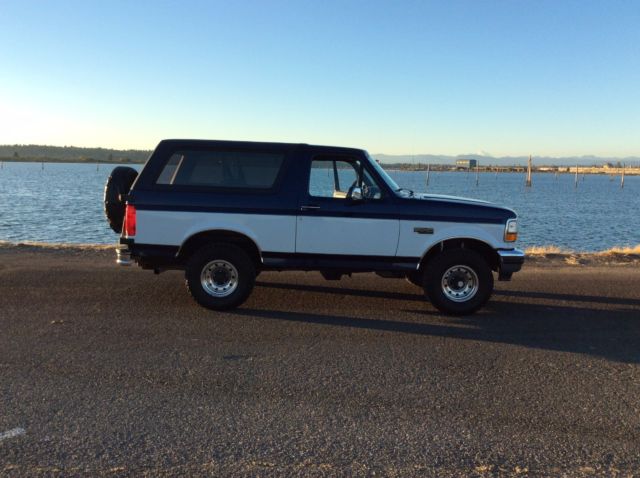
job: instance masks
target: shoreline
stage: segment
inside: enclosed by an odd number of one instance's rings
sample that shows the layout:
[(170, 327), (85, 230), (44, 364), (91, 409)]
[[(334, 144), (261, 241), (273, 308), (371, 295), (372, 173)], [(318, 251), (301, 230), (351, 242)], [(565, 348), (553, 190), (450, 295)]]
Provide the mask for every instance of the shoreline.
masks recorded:
[[(617, 247), (605, 251), (591, 252), (564, 251), (554, 246), (538, 247), (533, 247), (525, 250), (527, 256), (525, 266), (543, 267), (574, 266), (572, 267), (605, 266), (617, 267), (624, 266), (640, 266), (640, 245), (633, 247)], [(116, 244), (53, 243), (26, 241), (20, 241), (16, 242), (0, 240), (0, 253), (6, 252), (25, 253), (51, 253), (75, 255), (89, 255), (94, 254), (105, 255), (115, 252)]]
[[(105, 161), (92, 158), (80, 159), (46, 158), (0, 158), (0, 163), (41, 163), (64, 164), (76, 164), (111, 165), (115, 166), (124, 165), (144, 165), (147, 160), (121, 159)], [(592, 166), (578, 166), (579, 174), (584, 175), (607, 176), (621, 176), (623, 169), (626, 176), (640, 176), (640, 168), (636, 167), (619, 168), (615, 167)], [(526, 165), (488, 165), (478, 167), (478, 173), (515, 173), (519, 174), (526, 173)], [(533, 167), (532, 174), (549, 174), (572, 175), (576, 173), (576, 165), (558, 165)], [(394, 163), (382, 163), (386, 171), (409, 172), (418, 172), (425, 173), (429, 170), (424, 166), (409, 164), (405, 166), (399, 166)], [(477, 172), (474, 168), (461, 169), (449, 164), (434, 163), (429, 165), (432, 173), (445, 172), (464, 173)]]
[(64, 163), (73, 164), (90, 164), (113, 165), (117, 166), (120, 165), (137, 164), (142, 165), (147, 161), (135, 160), (129, 160), (125, 159), (119, 160), (103, 161), (91, 158), (81, 159), (33, 158), (22, 158), (18, 159), (10, 158), (0, 158), (0, 162), (7, 163), (49, 163), (60, 164)]

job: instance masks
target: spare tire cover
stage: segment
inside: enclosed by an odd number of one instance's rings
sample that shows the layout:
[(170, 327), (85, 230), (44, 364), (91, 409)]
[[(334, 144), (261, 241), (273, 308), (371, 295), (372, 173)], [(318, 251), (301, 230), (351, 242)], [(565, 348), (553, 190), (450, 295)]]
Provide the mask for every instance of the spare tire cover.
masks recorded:
[(125, 202), (124, 197), (129, 191), (138, 174), (136, 170), (130, 167), (122, 166), (114, 168), (105, 185), (104, 194), (104, 210), (111, 229), (117, 233), (121, 233), (122, 229), (125, 211)]

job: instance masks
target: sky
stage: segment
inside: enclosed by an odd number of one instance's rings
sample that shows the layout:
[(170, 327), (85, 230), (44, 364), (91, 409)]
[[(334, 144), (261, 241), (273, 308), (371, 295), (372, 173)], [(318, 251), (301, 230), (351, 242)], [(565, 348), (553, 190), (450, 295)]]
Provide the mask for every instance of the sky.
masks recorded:
[(462, 154), (566, 156), (577, 155), (640, 156), (640, 1), (532, 1), (377, 1), (258, 0), (208, 1), (59, 1), (0, 0), (0, 144), (39, 144), (151, 149), (163, 138), (192, 138), (300, 142), (360, 147), (379, 154)]

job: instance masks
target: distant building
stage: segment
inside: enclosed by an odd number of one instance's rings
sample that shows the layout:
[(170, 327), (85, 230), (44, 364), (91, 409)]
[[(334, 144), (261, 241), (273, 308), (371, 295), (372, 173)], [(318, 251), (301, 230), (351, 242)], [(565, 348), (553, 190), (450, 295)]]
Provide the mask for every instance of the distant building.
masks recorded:
[(456, 168), (459, 169), (469, 169), (476, 168), (477, 166), (477, 160), (475, 159), (458, 159), (460, 160), (456, 160)]

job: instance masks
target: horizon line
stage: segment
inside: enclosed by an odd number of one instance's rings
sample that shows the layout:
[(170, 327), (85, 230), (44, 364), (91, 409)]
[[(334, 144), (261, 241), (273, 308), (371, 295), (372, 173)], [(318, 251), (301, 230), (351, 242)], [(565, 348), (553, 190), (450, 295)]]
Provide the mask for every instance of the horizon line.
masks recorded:
[[(619, 156), (613, 155), (577, 154), (556, 156), (548, 155), (536, 155), (529, 153), (501, 155), (490, 155), (478, 153), (460, 153), (456, 154), (436, 153), (391, 153), (377, 152), (370, 155), (375, 156), (402, 157), (436, 156), (463, 159), (466, 157), (499, 159), (524, 158), (532, 157), (532, 159), (538, 158), (543, 159), (581, 158), (594, 159), (605, 159), (622, 160), (627, 159), (640, 160), (640, 153), (636, 155)], [(131, 147), (123, 148), (99, 146), (82, 146), (27, 143), (8, 143), (4, 144), (0, 144), (0, 148), (5, 147), (40, 147), (63, 148), (88, 149), (98, 149), (119, 151), (153, 152), (156, 148), (142, 149)], [(288, 143), (291, 144), (311, 144), (309, 143)], [(265, 141), (245, 141), (260, 143)], [(267, 141), (276, 143), (278, 141)]]

